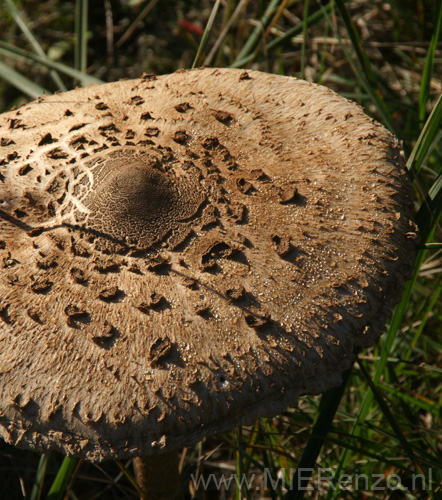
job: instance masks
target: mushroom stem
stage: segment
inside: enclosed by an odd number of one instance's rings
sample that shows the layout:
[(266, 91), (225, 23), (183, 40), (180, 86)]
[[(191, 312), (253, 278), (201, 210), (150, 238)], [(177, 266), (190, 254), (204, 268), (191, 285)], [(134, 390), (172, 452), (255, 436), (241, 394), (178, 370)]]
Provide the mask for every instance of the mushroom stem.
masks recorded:
[(178, 450), (173, 450), (168, 452), (156, 455), (143, 456), (135, 457), (134, 462), (135, 471), (138, 484), (145, 493), (141, 498), (151, 500), (183, 500), (180, 484), (179, 463)]

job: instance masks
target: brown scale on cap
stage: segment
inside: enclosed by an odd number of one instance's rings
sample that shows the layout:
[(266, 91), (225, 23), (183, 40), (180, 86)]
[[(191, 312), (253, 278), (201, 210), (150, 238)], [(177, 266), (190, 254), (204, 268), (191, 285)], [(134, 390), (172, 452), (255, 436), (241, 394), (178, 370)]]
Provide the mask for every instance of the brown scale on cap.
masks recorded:
[(357, 106), (322, 87), (291, 78), (246, 71), (205, 69), (94, 86), (42, 99), (0, 116), (0, 394), (13, 394), (0, 400), (0, 434), (11, 444), (40, 451), (55, 449), (93, 460), (148, 454), (194, 443), (205, 435), (281, 412), (303, 393), (319, 393), (340, 382), (341, 374), (350, 365), (354, 347), (370, 345), (380, 334), (391, 308), (400, 297), (403, 280), (409, 276), (414, 250), (410, 212), (412, 193), (396, 140)]

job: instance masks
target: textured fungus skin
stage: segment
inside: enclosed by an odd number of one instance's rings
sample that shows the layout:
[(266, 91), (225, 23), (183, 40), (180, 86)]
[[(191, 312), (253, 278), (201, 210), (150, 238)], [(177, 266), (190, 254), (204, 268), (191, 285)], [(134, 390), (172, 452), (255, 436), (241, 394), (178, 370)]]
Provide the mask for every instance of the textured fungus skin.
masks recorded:
[(366, 116), (359, 107), (327, 89), (292, 78), (249, 71), (204, 69), (95, 86), (45, 98), (0, 116), (0, 433), (10, 444), (43, 452), (54, 449), (93, 460), (149, 454), (196, 442), (205, 435), (281, 412), (302, 394), (319, 393), (340, 382), (342, 372), (350, 366), (354, 347), (371, 345), (380, 334), (392, 306), (400, 299), (403, 280), (409, 276), (414, 253), (414, 225), (410, 222), (411, 188), (396, 141), (383, 127)]

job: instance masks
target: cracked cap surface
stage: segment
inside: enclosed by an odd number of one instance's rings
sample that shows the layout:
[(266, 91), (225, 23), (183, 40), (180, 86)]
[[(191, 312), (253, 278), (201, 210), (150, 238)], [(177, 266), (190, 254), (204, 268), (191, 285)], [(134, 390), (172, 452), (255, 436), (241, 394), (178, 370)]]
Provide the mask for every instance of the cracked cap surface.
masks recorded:
[(48, 97), (0, 116), (0, 434), (10, 444), (43, 452), (54, 449), (93, 460), (148, 454), (194, 443), (208, 433), (225, 431), (239, 424), (249, 424), (260, 416), (273, 416), (295, 403), (300, 394), (322, 392), (341, 381), (341, 373), (350, 366), (354, 347), (371, 345), (380, 334), (392, 306), (398, 301), (414, 257), (414, 227), (410, 220), (412, 192), (396, 140), (357, 106), (325, 88), (292, 78), (232, 69), (204, 69), (88, 87)]

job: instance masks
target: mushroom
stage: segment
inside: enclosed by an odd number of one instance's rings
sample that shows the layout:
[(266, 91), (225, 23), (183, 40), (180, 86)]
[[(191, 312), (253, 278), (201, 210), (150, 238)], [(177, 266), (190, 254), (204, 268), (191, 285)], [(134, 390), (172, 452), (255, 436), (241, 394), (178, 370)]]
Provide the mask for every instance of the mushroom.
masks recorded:
[(95, 461), (160, 454), (196, 443), (207, 435), (280, 413), (304, 394), (318, 394), (340, 383), (342, 374), (351, 364), (355, 347), (371, 345), (377, 338), (410, 273), (414, 252), (414, 227), (410, 220), (412, 193), (396, 139), (357, 106), (328, 89), (290, 77), (230, 69), (202, 69), (93, 86), (43, 98), (0, 116), (0, 435), (10, 444), (43, 452), (54, 450)]

